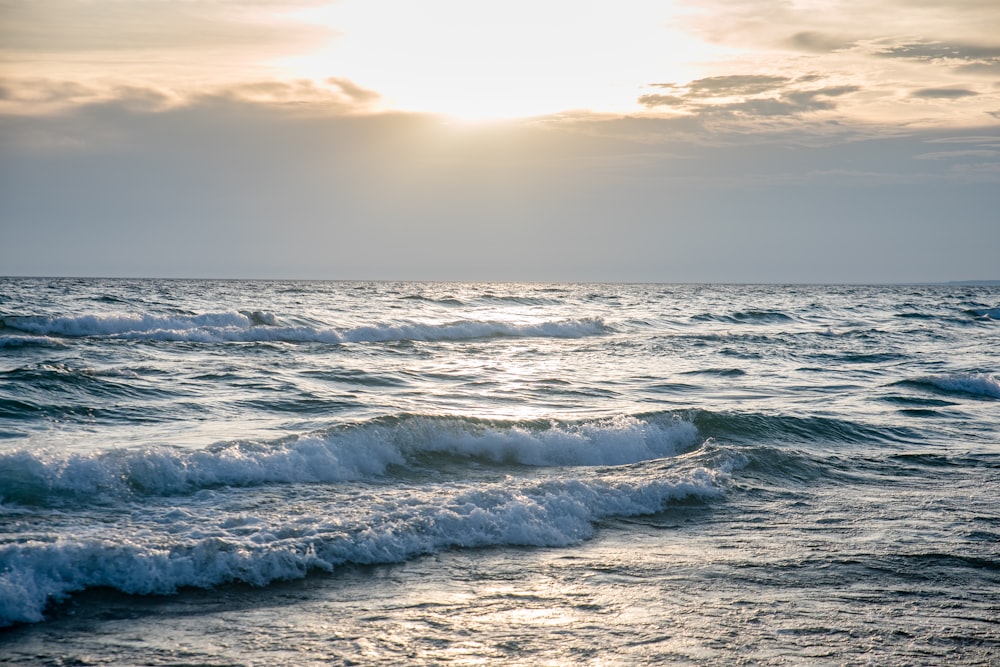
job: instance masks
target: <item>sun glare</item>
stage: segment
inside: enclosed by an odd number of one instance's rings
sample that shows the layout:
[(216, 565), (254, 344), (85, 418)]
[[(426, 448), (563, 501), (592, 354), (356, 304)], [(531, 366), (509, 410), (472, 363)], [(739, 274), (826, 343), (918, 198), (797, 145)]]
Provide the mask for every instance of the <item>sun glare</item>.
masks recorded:
[(280, 63), (292, 75), (318, 79), (332, 76), (343, 77), (381, 93), (383, 108), (439, 113), (466, 120), (487, 120), (538, 115), (571, 110), (618, 112), (634, 110), (642, 85), (665, 79), (686, 80), (694, 74), (698, 61), (709, 57), (708, 47), (670, 27), (679, 14), (669, 2), (593, 2), (510, 0), (503, 3), (471, 3), (464, 0), (428, 0), (419, 3), (378, 0), (347, 0), (298, 12), (295, 18), (330, 29), (334, 35), (324, 48)]

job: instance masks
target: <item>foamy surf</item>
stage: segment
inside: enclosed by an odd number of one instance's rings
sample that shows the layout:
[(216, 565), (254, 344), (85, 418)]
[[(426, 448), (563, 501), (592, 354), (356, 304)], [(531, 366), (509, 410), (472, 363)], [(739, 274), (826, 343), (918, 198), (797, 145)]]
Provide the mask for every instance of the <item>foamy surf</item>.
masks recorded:
[(720, 471), (698, 468), (680, 473), (661, 472), (654, 479), (638, 475), (506, 481), (474, 484), (447, 483), (360, 490), (332, 496), (305, 515), (294, 512), (295, 496), (288, 497), (289, 510), (277, 509), (231, 513), (223, 519), (214, 505), (230, 503), (219, 495), (206, 505), (203, 499), (179, 508), (148, 509), (126, 520), (77, 522), (72, 536), (48, 536), (0, 546), (0, 626), (42, 620), (47, 606), (73, 592), (93, 587), (109, 587), (129, 594), (169, 594), (183, 587), (210, 587), (233, 581), (262, 586), (274, 581), (303, 577), (312, 570), (331, 571), (345, 563), (369, 564), (398, 562), (447, 549), (511, 545), (564, 547), (592, 537), (595, 522), (608, 517), (625, 517), (660, 512), (674, 501), (693, 498), (706, 499), (720, 496)]
[(373, 479), (385, 476), (393, 465), (406, 471), (434, 464), (423, 461), (429, 453), (475, 461), (532, 466), (614, 466), (677, 455), (698, 443), (697, 427), (679, 416), (666, 414), (647, 418), (624, 416), (574, 423), (542, 422), (503, 422), (453, 417), (427, 417), (412, 415), (378, 419), (270, 442), (233, 442), (196, 450), (173, 447), (153, 447), (99, 450), (89, 453), (17, 450), (0, 453), (0, 501), (27, 504), (78, 503), (90, 498), (183, 494), (220, 486), (247, 486), (282, 483), (328, 483)]
[(264, 342), (325, 343), (329, 344), (404, 341), (450, 341), (497, 337), (577, 338), (605, 334), (610, 330), (601, 318), (589, 318), (534, 322), (512, 322), (481, 320), (459, 320), (443, 323), (401, 322), (397, 323), (381, 323), (343, 328), (284, 325), (273, 312), (255, 311), (214, 313), (193, 316), (115, 315), (90, 315), (71, 317), (8, 317), (3, 320), (6, 327), (43, 336), (52, 336), (209, 343), (228, 342)]

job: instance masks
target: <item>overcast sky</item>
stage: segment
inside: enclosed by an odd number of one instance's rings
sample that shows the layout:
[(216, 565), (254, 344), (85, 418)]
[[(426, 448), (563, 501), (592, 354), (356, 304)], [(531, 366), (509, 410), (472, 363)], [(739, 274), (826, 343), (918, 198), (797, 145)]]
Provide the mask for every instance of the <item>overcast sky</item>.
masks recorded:
[(713, 282), (909, 282), (1000, 278), (1000, 4), (995, 0), (714, 0), (672, 2), (528, 0), (0, 0), (0, 275)]

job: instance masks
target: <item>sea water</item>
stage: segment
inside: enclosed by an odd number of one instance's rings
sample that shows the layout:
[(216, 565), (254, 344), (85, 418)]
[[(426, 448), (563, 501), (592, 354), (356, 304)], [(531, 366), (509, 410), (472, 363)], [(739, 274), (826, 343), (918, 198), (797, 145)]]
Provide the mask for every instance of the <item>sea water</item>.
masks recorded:
[(0, 663), (45, 665), (616, 664), (1000, 664), (1000, 289), (989, 285), (873, 286), (774, 286), (2, 279), (0, 294)]

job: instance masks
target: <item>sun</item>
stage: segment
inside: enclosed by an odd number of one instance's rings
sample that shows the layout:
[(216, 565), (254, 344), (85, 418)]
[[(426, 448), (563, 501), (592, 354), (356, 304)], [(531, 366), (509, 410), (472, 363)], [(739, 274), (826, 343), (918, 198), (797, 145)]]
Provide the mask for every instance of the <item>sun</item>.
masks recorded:
[(465, 120), (488, 120), (542, 115), (574, 110), (625, 112), (635, 110), (641, 87), (653, 81), (690, 78), (699, 58), (708, 57), (704, 44), (669, 28), (676, 11), (671, 3), (625, 1), (618, 3), (557, 0), (508, 0), (492, 4), (462, 0), (424, 0), (418, 3), (383, 0), (345, 0), (297, 12), (297, 19), (328, 28), (334, 36), (323, 48), (280, 63), (292, 75), (320, 80), (330, 76), (344, 77), (381, 94), (384, 108), (442, 114)]

